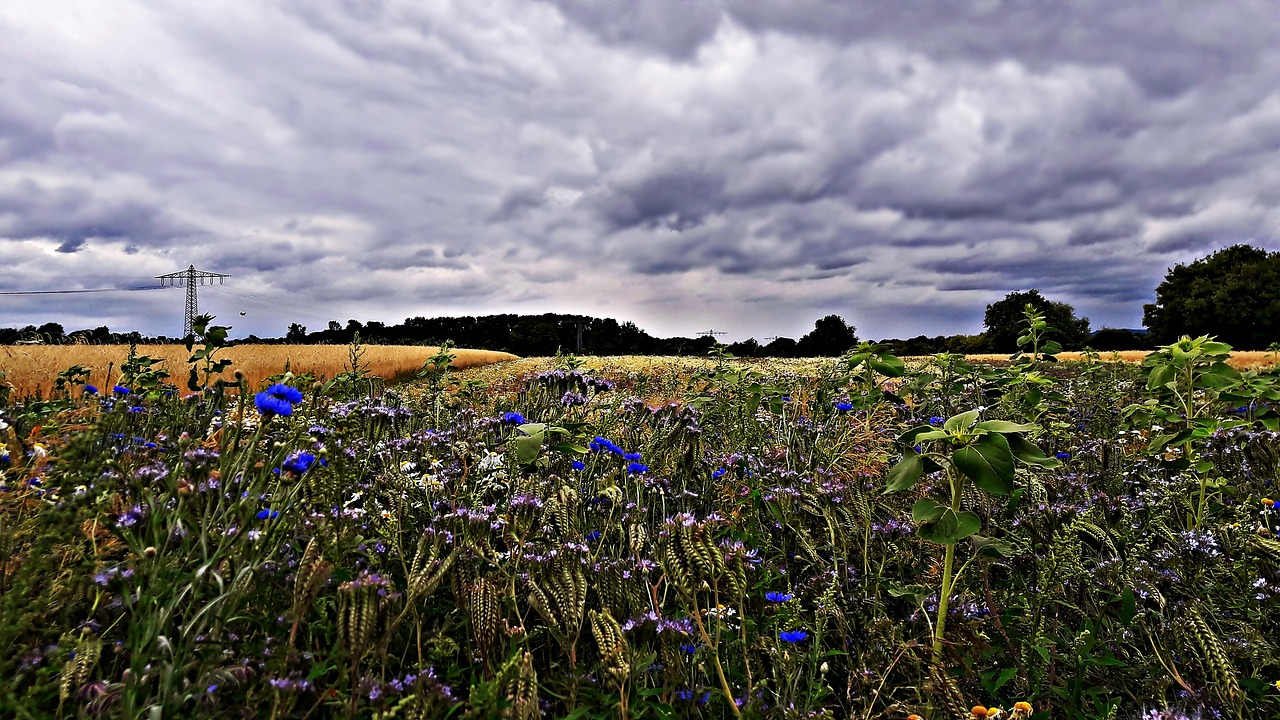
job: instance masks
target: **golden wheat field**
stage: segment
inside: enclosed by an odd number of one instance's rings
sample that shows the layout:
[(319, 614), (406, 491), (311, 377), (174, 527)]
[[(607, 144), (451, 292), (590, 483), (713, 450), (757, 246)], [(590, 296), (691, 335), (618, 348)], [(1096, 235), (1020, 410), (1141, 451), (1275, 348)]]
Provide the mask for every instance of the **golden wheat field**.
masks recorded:
[[(57, 346), (0, 346), (0, 383), (11, 384), (17, 396), (26, 396), (39, 391), (47, 393), (58, 373), (75, 364), (92, 369), (90, 383), (103, 388), (119, 377), (119, 368), (128, 356), (128, 345), (61, 345)], [(237, 345), (220, 352), (214, 357), (231, 359), (233, 365), (223, 373), (228, 378), (239, 369), (252, 388), (265, 378), (283, 371), (286, 365), (295, 373), (312, 372), (319, 378), (329, 378), (343, 371), (348, 364), (348, 345), (260, 345)], [(365, 345), (361, 365), (374, 375), (390, 380), (419, 370), (427, 359), (437, 352), (436, 347)], [(163, 360), (163, 367), (179, 386), (185, 382), (189, 353), (183, 345), (147, 345), (138, 347), (137, 353)], [(514, 360), (517, 356), (502, 352), (453, 348), (451, 352), (456, 356), (452, 366), (459, 369)]]

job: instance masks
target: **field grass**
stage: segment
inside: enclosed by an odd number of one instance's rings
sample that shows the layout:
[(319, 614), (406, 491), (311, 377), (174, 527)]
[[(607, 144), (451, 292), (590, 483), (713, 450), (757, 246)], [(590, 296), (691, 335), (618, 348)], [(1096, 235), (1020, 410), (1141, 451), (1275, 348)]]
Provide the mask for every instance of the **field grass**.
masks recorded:
[[(89, 383), (102, 387), (109, 386), (128, 355), (128, 345), (60, 345), (56, 346), (0, 346), (0, 381), (13, 385), (15, 396), (20, 397), (40, 392), (47, 394), (57, 373), (77, 364), (92, 369)], [(343, 371), (348, 362), (348, 347), (340, 345), (267, 345), (245, 344), (226, 349), (216, 356), (230, 358), (234, 364), (224, 373), (229, 379), (235, 370), (240, 370), (251, 387), (256, 387), (264, 378), (279, 373), (287, 364), (294, 373), (312, 372), (318, 378), (329, 378)], [(437, 347), (365, 345), (361, 362), (372, 374), (390, 380), (415, 372), (437, 351)], [(164, 360), (161, 366), (176, 379), (184, 375), (189, 353), (183, 345), (142, 345), (137, 349), (140, 354)], [(460, 369), (514, 360), (517, 356), (507, 353), (484, 350), (452, 349), (456, 357), (452, 367)]]
[(1027, 720), (1280, 717), (1280, 504), (1273, 500), (1280, 475), (1280, 372), (1235, 380), (1201, 357), (1201, 373), (1152, 388), (1135, 362), (960, 367), (943, 358), (908, 360), (899, 377), (875, 376), (832, 359), (521, 358), (400, 384), (379, 395), (348, 384), (317, 385), (300, 378), (246, 402), (253, 390), (219, 387), (185, 396), (139, 381), (131, 392), (62, 393), (50, 400), (0, 403), (0, 648), (0, 717), (377, 718), (881, 718), (965, 718), (976, 703)]

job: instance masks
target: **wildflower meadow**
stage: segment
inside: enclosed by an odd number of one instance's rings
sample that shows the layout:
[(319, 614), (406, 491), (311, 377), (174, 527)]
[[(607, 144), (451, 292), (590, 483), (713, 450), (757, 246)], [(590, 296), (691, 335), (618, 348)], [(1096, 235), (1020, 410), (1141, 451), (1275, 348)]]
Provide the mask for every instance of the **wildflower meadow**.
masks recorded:
[(1091, 355), (1061, 363), (1042, 318), (1028, 310), (1019, 354), (997, 365), (945, 354), (905, 361), (868, 342), (826, 362), (741, 361), (719, 352), (700, 365), (625, 373), (593, 358), (556, 357), (518, 373), (502, 366), (453, 371), (447, 344), (407, 383), (387, 385), (353, 362), (332, 380), (284, 372), (252, 385), (220, 362), (227, 331), (202, 318), (189, 342), (190, 373), (175, 380), (135, 350), (110, 387), (95, 387), (73, 366), (44, 394), (0, 398), (0, 647), (0, 716), (16, 718), (909, 718), (1280, 718), (1280, 488), (1280, 372), (1230, 367), (1225, 343), (1186, 337), (1131, 364)]

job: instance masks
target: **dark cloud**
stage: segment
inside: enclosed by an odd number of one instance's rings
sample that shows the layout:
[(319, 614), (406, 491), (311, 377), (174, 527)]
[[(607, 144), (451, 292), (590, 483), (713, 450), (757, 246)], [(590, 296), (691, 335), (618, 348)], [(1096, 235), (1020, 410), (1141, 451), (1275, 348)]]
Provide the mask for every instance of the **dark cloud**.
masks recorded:
[[(71, 0), (58, 17), (19, 2), (0, 11), (0, 262), (28, 283), (48, 288), (91, 271), (123, 279), (171, 272), (189, 264), (234, 275), (223, 296), (254, 308), (238, 331), (278, 334), (293, 320), (314, 323), (341, 316), (396, 321), (407, 315), (555, 310), (630, 318), (663, 335), (715, 326), (746, 336), (802, 335), (821, 314), (842, 313), (870, 337), (978, 331), (983, 308), (1008, 292), (1034, 287), (1075, 305), (1097, 325), (1134, 326), (1166, 268), (1235, 241), (1277, 246), (1280, 133), (1280, 57), (1264, 2), (877, 2), (815, 0), (500, 0), (487, 3), (317, 0), (172, 8), (129, 0), (105, 5)], [(92, 303), (6, 304), (0, 326), (83, 316)], [(109, 311), (149, 331), (161, 301), (125, 299)]]

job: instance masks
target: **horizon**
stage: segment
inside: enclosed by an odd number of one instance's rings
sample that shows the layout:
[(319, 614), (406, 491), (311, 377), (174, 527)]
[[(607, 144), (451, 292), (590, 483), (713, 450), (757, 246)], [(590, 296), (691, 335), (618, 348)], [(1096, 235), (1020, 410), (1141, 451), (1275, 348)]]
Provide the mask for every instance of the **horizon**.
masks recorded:
[[(58, 0), (0, 7), (0, 253), (0, 292), (138, 288), (189, 265), (232, 276), (199, 292), (200, 309), (246, 336), (281, 337), (293, 321), (314, 330), (330, 320), (399, 323), (403, 318), (556, 313), (629, 320), (657, 338), (724, 330), (723, 340), (804, 335), (817, 317), (838, 314), (868, 338), (979, 334), (985, 307), (1012, 292), (1038, 288), (1048, 299), (1068, 303), (1095, 328), (1142, 328), (1142, 309), (1169, 268), (1239, 242), (1280, 250), (1280, 172), (1270, 160), (1280, 148), (1280, 51), (1252, 0), (1190, 6), (1172, 1), (1134, 7), (1105, 3), (838, 3), (782, 0), (601, 3), (594, 0), (390, 1), (357, 9), (336, 0), (167, 7), (137, 1)], [(174, 336), (181, 327), (182, 298), (169, 290), (0, 297), (0, 328), (46, 324)]]

